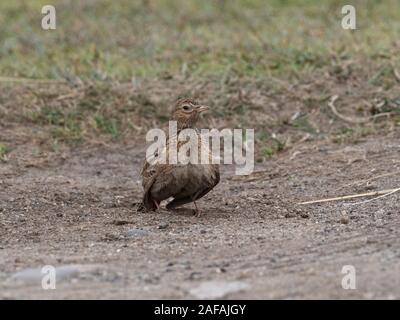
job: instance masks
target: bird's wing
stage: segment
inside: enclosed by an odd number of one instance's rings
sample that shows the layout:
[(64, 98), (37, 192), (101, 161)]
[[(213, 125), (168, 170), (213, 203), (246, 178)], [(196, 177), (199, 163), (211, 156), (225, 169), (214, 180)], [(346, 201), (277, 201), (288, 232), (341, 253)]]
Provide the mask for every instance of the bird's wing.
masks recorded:
[(167, 208), (169, 209), (173, 209), (179, 206), (198, 200), (204, 196), (210, 191), (219, 183), (220, 179), (219, 166), (217, 165), (211, 165), (211, 170), (212, 172), (208, 178), (208, 180), (204, 182), (204, 184), (200, 186), (198, 190), (194, 193), (190, 195), (186, 194), (182, 196), (176, 195), (172, 201), (168, 203)]
[(163, 164), (163, 157), (168, 160), (168, 151), (169, 147), (167, 142), (167, 145), (164, 146), (157, 150), (152, 154), (150, 155), (146, 155), (146, 159), (144, 160), (140, 174), (142, 178), (142, 185), (145, 190), (147, 188), (146, 187), (151, 180), (154, 175), (159, 171), (158, 167)]
[(146, 159), (141, 171), (142, 181), (142, 185), (144, 189), (143, 203), (146, 208), (151, 209), (155, 209), (155, 205), (150, 192), (155, 183), (157, 192), (161, 198), (167, 198), (174, 193), (177, 186), (175, 186), (176, 182), (179, 182), (179, 176), (177, 179), (177, 172), (175, 172), (178, 166), (172, 165), (165, 162), (168, 161), (170, 141), (169, 139), (167, 145), (157, 152)]

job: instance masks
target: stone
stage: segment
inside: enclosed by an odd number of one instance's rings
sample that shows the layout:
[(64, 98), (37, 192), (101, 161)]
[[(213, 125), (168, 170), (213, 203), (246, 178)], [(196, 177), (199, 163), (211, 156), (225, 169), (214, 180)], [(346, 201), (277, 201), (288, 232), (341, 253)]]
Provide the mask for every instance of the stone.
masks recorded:
[(158, 225), (158, 229), (165, 229), (169, 226), (168, 223), (164, 222), (162, 223), (160, 223), (159, 227)]
[(189, 293), (195, 297), (199, 299), (217, 299), (225, 297), (227, 294), (231, 293), (245, 290), (249, 288), (249, 284), (239, 281), (230, 281), (232, 282), (224, 281), (208, 281), (202, 283), (197, 287), (190, 290)]
[(350, 220), (349, 219), (347, 216), (343, 216), (342, 218), (341, 216), (340, 223), (343, 224), (348, 224)]
[(145, 236), (149, 234), (149, 232), (145, 230), (136, 228), (131, 228), (133, 229), (129, 229), (126, 233), (126, 235), (130, 237), (135, 236)]

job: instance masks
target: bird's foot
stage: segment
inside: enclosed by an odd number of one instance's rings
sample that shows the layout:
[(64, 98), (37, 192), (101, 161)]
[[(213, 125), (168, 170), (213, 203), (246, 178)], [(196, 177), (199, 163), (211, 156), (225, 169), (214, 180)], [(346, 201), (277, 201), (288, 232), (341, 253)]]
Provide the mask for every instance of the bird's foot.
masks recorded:
[(195, 209), (196, 207), (194, 214), (194, 216), (198, 218), (199, 216), (200, 218), (201, 212), (198, 207), (195, 201), (194, 200)]
[(159, 203), (155, 200), (153, 200), (154, 203), (156, 207), (156, 210), (159, 210), (160, 208), (160, 203)]
[(193, 216), (197, 218), (199, 218), (201, 215), (201, 211), (199, 211), (195, 210)]

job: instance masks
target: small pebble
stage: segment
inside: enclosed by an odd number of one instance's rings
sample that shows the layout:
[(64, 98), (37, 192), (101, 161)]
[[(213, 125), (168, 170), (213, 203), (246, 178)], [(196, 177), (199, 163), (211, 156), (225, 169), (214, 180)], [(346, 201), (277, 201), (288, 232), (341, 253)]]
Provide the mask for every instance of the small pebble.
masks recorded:
[(190, 280), (196, 280), (201, 278), (201, 273), (199, 272), (191, 272), (191, 273), (188, 278)]
[(158, 229), (165, 229), (169, 226), (168, 223), (165, 222), (161, 223), (158, 227)]
[(340, 223), (343, 224), (348, 224), (349, 222), (349, 218), (347, 216), (343, 216), (342, 218), (341, 216)]
[(129, 229), (126, 233), (127, 236), (144, 236), (149, 234), (149, 232), (145, 230), (141, 229), (133, 228), (131, 229)]
[(285, 218), (292, 218), (296, 217), (296, 214), (292, 212), (289, 212), (285, 214)]
[(131, 222), (124, 220), (115, 220), (111, 223), (118, 226), (123, 225), (129, 224)]

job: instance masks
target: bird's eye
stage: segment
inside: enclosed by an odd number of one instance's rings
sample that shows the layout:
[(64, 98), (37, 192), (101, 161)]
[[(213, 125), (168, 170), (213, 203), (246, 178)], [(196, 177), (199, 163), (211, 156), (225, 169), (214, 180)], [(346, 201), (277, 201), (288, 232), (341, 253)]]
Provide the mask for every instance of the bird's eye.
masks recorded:
[(189, 106), (188, 105), (184, 105), (183, 108), (183, 110), (187, 111), (188, 109), (189, 111)]

